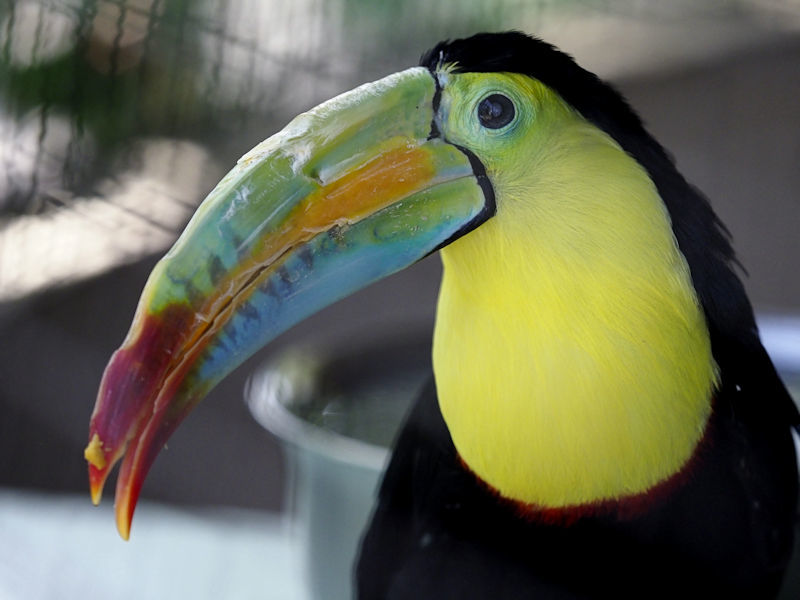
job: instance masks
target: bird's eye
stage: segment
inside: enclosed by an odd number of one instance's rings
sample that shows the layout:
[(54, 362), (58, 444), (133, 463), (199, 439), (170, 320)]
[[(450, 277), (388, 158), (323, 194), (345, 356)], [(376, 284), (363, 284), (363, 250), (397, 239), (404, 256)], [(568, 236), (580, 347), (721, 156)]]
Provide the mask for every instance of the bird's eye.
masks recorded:
[(479, 119), (482, 126), (491, 129), (499, 129), (511, 122), (515, 115), (515, 108), (513, 102), (506, 96), (499, 94), (492, 94), (481, 101), (478, 106), (477, 113)]

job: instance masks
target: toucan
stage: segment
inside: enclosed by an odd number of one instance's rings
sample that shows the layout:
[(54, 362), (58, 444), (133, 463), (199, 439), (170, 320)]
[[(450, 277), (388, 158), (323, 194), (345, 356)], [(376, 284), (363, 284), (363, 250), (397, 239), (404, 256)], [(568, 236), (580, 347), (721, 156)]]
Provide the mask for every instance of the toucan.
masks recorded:
[(245, 155), (205, 199), (176, 243), (155, 267), (142, 293), (129, 333), (105, 369), (91, 420), (87, 450), (92, 500), (97, 503), (109, 471), (122, 458), (115, 503), (117, 527), (126, 540), (145, 475), (170, 434), (216, 383), (283, 330), (344, 296), (438, 251), (443, 264), (432, 349), (432, 375), (397, 438), (355, 569), (359, 599), (770, 597), (778, 593), (791, 554), (798, 492), (796, 458), (791, 432), (800, 422), (797, 410), (763, 347), (728, 234), (705, 197), (678, 172), (672, 159), (615, 89), (547, 43), (517, 31), (441, 42), (422, 56), (420, 65), (354, 89), (305, 112)]

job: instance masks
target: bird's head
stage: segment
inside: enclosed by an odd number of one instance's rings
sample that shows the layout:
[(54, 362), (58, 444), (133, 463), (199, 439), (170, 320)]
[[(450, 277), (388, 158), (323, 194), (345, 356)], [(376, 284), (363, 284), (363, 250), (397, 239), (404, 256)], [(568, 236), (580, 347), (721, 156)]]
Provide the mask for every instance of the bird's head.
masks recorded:
[[(245, 155), (204, 201), (177, 242), (154, 269), (144, 289), (129, 333), (106, 367), (91, 420), (87, 455), (93, 501), (97, 504), (110, 469), (122, 458), (116, 493), (117, 525), (127, 539), (134, 508), (146, 473), (173, 430), (214, 385), (275, 336), (321, 308), (444, 247), (446, 272), (464, 273), (454, 279), (453, 290), (463, 282), (479, 294), (497, 287), (481, 265), (504, 265), (497, 273), (513, 273), (529, 260), (532, 270), (542, 261), (531, 253), (547, 247), (546, 257), (570, 272), (569, 260), (595, 257), (599, 275), (617, 276), (606, 263), (628, 254), (631, 246), (619, 246), (616, 254), (604, 254), (604, 248), (626, 238), (638, 240), (643, 252), (654, 248), (675, 264), (676, 287), (687, 286), (688, 271), (676, 247), (664, 204), (641, 200), (642, 210), (603, 194), (587, 194), (603, 176), (635, 180), (643, 199), (660, 185), (655, 174), (671, 163), (616, 92), (549, 45), (521, 34), (507, 32), (442, 43), (424, 55), (421, 65), (360, 87), (309, 110)], [(547, 285), (535, 291), (520, 283), (516, 292), (484, 298), (502, 312), (523, 296), (554, 297)], [(440, 304), (437, 337), (452, 337), (459, 321), (469, 327), (482, 316), (470, 312), (456, 317)], [(690, 308), (698, 301), (690, 288), (679, 301), (682, 318), (703, 319)], [(709, 357), (696, 374), (700, 387), (708, 385)], [(443, 358), (437, 368), (437, 387), (453, 367)], [(714, 220), (702, 205), (688, 223)], [(646, 293), (650, 282), (646, 279), (630, 284)], [(594, 161), (580, 160), (576, 148), (591, 153)], [(583, 180), (582, 193), (569, 193), (570, 185)], [(721, 241), (717, 245), (724, 260), (730, 247)], [(619, 162), (620, 155), (638, 155), (642, 159)], [(456, 304), (452, 290), (443, 300)]]

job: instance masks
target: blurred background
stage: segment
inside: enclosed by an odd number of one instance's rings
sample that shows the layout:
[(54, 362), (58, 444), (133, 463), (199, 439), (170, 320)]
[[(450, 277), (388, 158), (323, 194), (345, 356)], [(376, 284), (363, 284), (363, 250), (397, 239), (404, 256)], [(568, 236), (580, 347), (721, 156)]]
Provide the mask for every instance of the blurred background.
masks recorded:
[[(245, 151), (283, 126), (291, 117), (344, 90), (415, 64), (423, 51), (442, 39), (513, 28), (536, 34), (573, 55), (583, 66), (614, 82), (632, 102), (656, 137), (673, 153), (683, 174), (706, 193), (732, 233), (756, 310), (765, 315), (800, 316), (800, 5), (796, 0), (584, 0), (407, 0), (399, 4), (361, 0), (0, 0), (0, 566), (0, 598), (65, 598), (94, 589), (106, 597), (166, 597), (167, 590), (216, 577), (195, 596), (290, 598), (293, 584), (259, 587), (259, 564), (271, 556), (254, 536), (252, 522), (273, 528), (284, 505), (286, 473), (280, 445), (250, 415), (244, 401), (245, 381), (259, 364), (293, 346), (356, 344), (374, 331), (427, 330), (432, 326), (440, 267), (437, 256), (333, 306), (285, 334), (219, 386), (176, 433), (150, 473), (130, 544), (117, 541), (108, 507), (92, 510), (86, 491), (85, 445), (88, 420), (103, 367), (126, 333), (144, 281), (158, 257), (171, 245), (199, 202)], [(132, 592), (124, 561), (150, 562), (150, 573), (175, 574), (151, 554), (153, 540), (195, 565), (166, 584)], [(98, 587), (105, 575), (87, 566), (76, 549), (55, 542), (94, 530), (97, 514), (104, 520), (92, 556), (116, 576), (116, 587)], [(200, 578), (196, 564), (211, 557), (218, 562)], [(790, 352), (800, 353), (798, 337), (781, 340)], [(287, 565), (276, 546), (273, 565)], [(224, 564), (214, 552), (227, 547)], [(226, 535), (214, 529), (223, 519)]]

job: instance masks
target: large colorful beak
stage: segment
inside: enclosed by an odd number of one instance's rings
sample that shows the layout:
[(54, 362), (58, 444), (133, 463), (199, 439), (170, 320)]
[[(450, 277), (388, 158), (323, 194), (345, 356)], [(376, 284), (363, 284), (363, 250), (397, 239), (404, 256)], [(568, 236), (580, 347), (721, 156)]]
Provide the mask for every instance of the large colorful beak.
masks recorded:
[(492, 193), (479, 162), (472, 155), (438, 137), (435, 122), (437, 95), (435, 78), (425, 68), (414, 68), (363, 86), (331, 100), (296, 118), (283, 130), (246, 154), (204, 201), (178, 241), (154, 269), (144, 289), (129, 334), (106, 366), (90, 425), (90, 442), (86, 449), (92, 499), (97, 505), (111, 467), (124, 456), (116, 487), (116, 516), (119, 533), (127, 540), (134, 508), (147, 472), (172, 431), (215, 384), (282, 331), (325, 306), (416, 261), (490, 217), (494, 209)]

